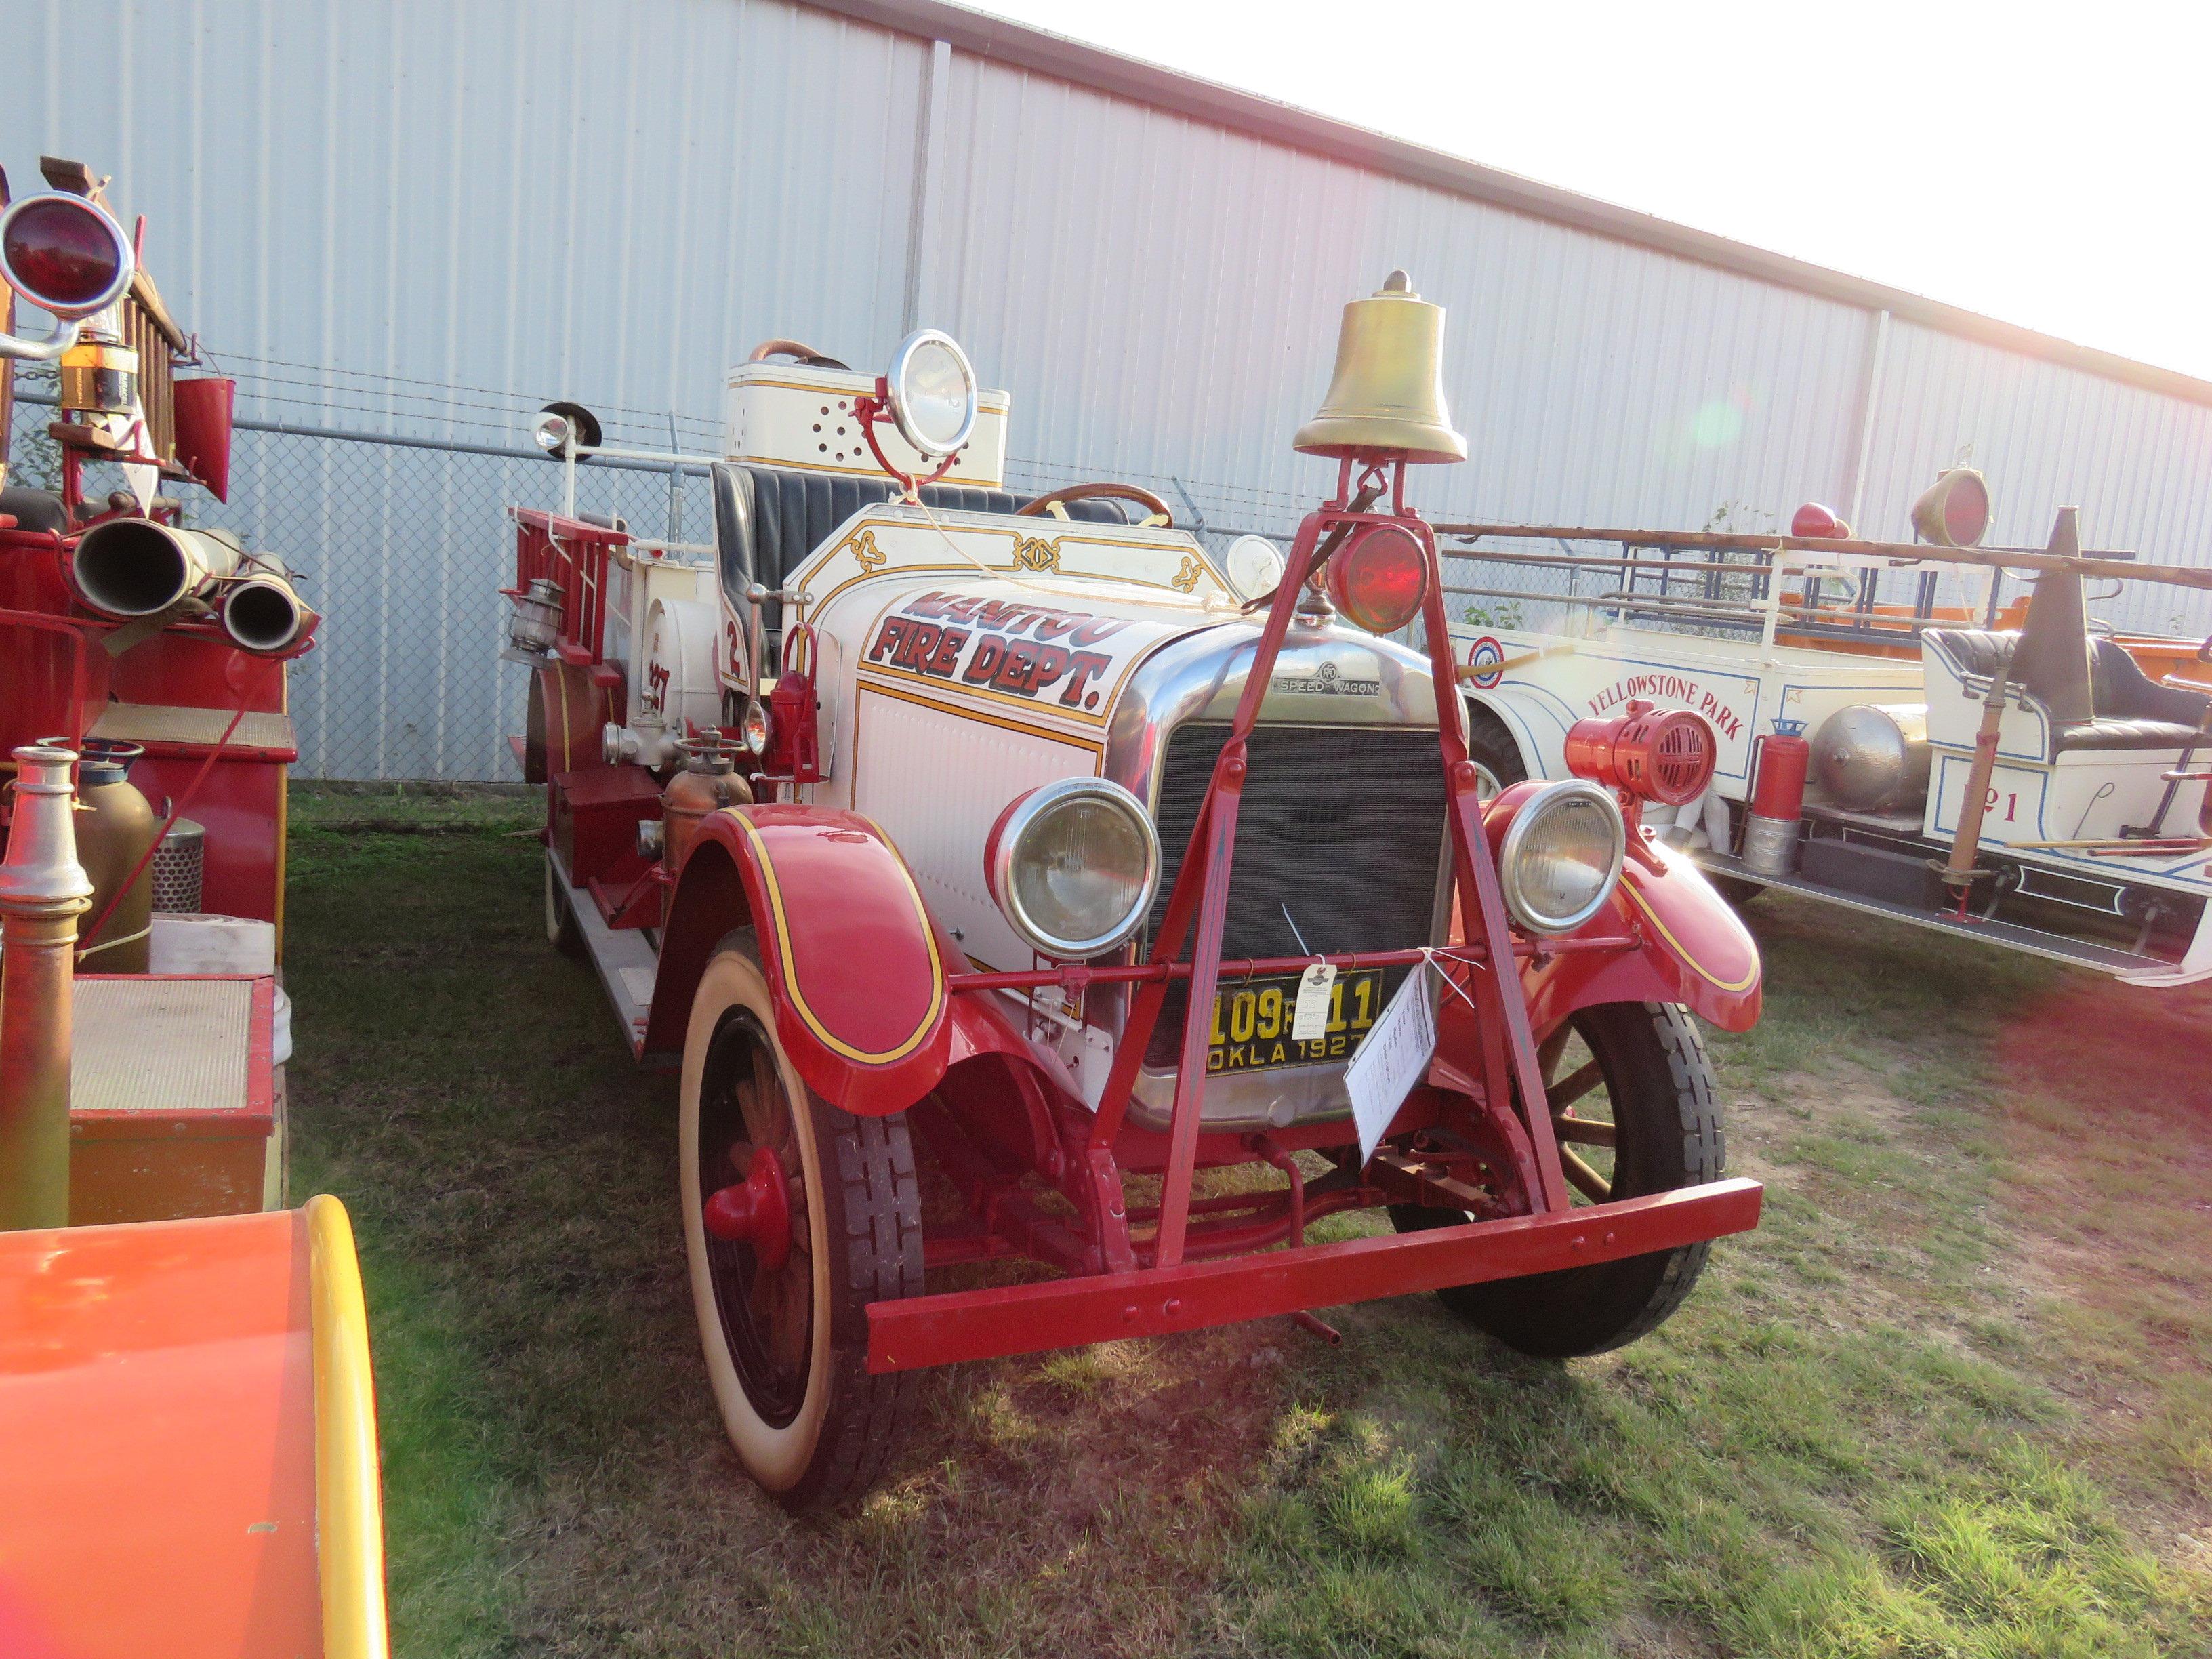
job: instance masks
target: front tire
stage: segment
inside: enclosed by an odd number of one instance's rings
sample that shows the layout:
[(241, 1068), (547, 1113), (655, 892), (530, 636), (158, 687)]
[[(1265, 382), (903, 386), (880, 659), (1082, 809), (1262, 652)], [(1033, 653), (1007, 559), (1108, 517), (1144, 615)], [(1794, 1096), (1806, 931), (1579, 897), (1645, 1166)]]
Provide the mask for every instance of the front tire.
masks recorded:
[[(753, 930), (744, 928), (722, 939), (696, 992), (684, 1053), (680, 1117), (683, 1221), (691, 1289), (710, 1383), (727, 1434), (748, 1474), (789, 1511), (804, 1513), (855, 1499), (881, 1475), (915, 1401), (913, 1373), (872, 1376), (866, 1370), (866, 1304), (922, 1291), (922, 1238), (913, 1151), (903, 1115), (862, 1119), (833, 1107), (805, 1087), (782, 1048)], [(787, 1173), (791, 1241), (787, 1259), (769, 1271), (751, 1244), (714, 1237), (706, 1230), (704, 1204), (719, 1189), (742, 1182), (756, 1148), (772, 1149)]]
[(544, 927), (548, 942), (561, 954), (580, 960), (585, 955), (585, 941), (574, 913), (573, 902), (548, 851), (544, 857)]
[(1468, 757), (1477, 769), (1479, 799), (1486, 801), (1513, 784), (1524, 781), (1528, 774), (1516, 741), (1500, 719), (1484, 707), (1469, 700), (1466, 704), (1469, 726)]
[[(1712, 1073), (1697, 1030), (1686, 1011), (1676, 1005), (1615, 1003), (1579, 1010), (1541, 1048), (1550, 1107), (1574, 1199), (1583, 1203), (1642, 1196), (1717, 1180), (1724, 1170), (1724, 1144)], [(1680, 1307), (1704, 1268), (1711, 1245), (1702, 1241), (1667, 1251), (1534, 1276), (1445, 1288), (1436, 1293), (1448, 1308), (1512, 1348), (1536, 1358), (1565, 1358), (1608, 1351), (1650, 1333)], [(1460, 1224), (1470, 1218), (1458, 1211), (1394, 1205), (1391, 1217), (1401, 1232)]]

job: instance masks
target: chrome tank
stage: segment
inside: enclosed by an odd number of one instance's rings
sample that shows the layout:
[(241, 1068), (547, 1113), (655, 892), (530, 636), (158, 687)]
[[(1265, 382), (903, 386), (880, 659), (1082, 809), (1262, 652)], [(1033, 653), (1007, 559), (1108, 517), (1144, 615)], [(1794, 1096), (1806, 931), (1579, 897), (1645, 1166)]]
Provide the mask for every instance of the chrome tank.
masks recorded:
[[(1262, 726), (1437, 730), (1438, 717), (1435, 686), (1426, 655), (1347, 626), (1294, 623), (1278, 657), (1259, 715)], [(1227, 722), (1243, 696), (1261, 629), (1240, 621), (1201, 629), (1158, 647), (1128, 677), (1111, 711), (1105, 775), (1128, 787), (1158, 814), (1161, 767), (1174, 729), (1190, 721)], [(1217, 1075), (1207, 1082), (1203, 1121), (1208, 1130), (1253, 1130), (1342, 1115), (1350, 1110), (1340, 1061)], [(1158, 1130), (1167, 1127), (1175, 1082), (1173, 1069), (1140, 1068), (1129, 1114), (1133, 1121)], [(1425, 943), (1443, 943), (1449, 926), (1449, 867), (1440, 832), (1429, 935)], [(1086, 1018), (1119, 1038), (1127, 1015), (1129, 993), (1093, 989)], [(1316, 777), (1311, 787), (1326, 790), (1330, 781)], [(1448, 702), (1458, 720), (1459, 701)]]
[(1845, 810), (1872, 813), (1917, 812), (1924, 802), (1929, 784), (1931, 758), (1926, 732), (1926, 706), (1923, 705), (1850, 705), (1838, 711), (1822, 723), (1812, 742), (1812, 777), (1829, 804)]

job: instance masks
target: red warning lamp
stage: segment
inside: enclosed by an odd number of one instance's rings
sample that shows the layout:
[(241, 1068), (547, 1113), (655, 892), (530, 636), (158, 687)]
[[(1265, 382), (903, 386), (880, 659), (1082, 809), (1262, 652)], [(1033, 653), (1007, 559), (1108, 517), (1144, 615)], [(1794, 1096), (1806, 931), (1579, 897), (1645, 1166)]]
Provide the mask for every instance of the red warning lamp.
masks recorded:
[(1850, 539), (1852, 536), (1852, 527), (1831, 508), (1821, 503), (1808, 501), (1797, 509), (1791, 521), (1790, 533), (1793, 538), (1809, 539)]
[(1702, 796), (1717, 765), (1717, 741), (1710, 723), (1687, 708), (1659, 711), (1649, 702), (1635, 701), (1618, 718), (1582, 720), (1568, 730), (1564, 757), (1569, 771), (1638, 800), (1675, 807)]
[(113, 303), (130, 284), (134, 266), (131, 249), (118, 223), (91, 202), (72, 194), (53, 193), (25, 198), (0, 214), (0, 277), (26, 300), (65, 321), (83, 318)]
[(1388, 635), (1405, 627), (1419, 613), (1428, 592), (1429, 567), (1424, 547), (1412, 532), (1401, 525), (1386, 522), (1368, 526), (1358, 531), (1326, 567), (1326, 582), (1332, 602), (1349, 620), (1370, 632)]

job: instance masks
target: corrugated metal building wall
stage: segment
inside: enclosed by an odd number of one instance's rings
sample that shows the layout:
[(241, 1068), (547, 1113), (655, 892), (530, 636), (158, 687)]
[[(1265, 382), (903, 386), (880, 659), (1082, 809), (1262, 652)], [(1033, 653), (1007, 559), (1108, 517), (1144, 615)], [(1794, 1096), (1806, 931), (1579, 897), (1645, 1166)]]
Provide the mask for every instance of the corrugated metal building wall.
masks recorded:
[[(927, 0), (652, 0), (312, 6), (293, 0), (52, 0), (9, 29), (30, 74), (0, 104), (0, 153), (21, 191), (40, 151), (79, 156), (114, 174), (117, 205), (150, 216), (149, 260), (173, 307), (240, 376), (246, 415), (511, 447), (526, 413), (555, 395), (590, 404), (633, 441), (710, 443), (724, 370), (760, 337), (788, 334), (869, 365), (917, 320), (949, 327), (1014, 401), (1017, 479), (1176, 478), (1215, 525), (1284, 532), (1331, 477), (1287, 445), (1327, 384), (1338, 307), (1401, 264), (1449, 310), (1448, 384), (1474, 459), (1422, 477), (1418, 500), (1434, 516), (1698, 527), (1728, 507), (1743, 528), (1768, 525), (1807, 497), (1852, 504), (1869, 533), (1901, 534), (1911, 496), (1966, 446), (1995, 483), (2002, 540), (2039, 542), (2058, 503), (2080, 503), (2091, 541), (2179, 562), (2211, 563), (2212, 388), (1510, 179)], [(314, 460), (325, 491), (241, 489), (232, 520), (317, 573), (328, 641), (299, 678), (307, 769), (329, 775), (501, 775), (517, 678), (494, 666), (504, 542), (495, 496), (346, 446)], [(2104, 613), (2136, 625), (2212, 628), (2212, 615), (2170, 591), (2140, 589)], [(114, 97), (84, 95), (94, 46), (120, 68)], [(498, 489), (551, 489), (550, 469), (497, 467)]]

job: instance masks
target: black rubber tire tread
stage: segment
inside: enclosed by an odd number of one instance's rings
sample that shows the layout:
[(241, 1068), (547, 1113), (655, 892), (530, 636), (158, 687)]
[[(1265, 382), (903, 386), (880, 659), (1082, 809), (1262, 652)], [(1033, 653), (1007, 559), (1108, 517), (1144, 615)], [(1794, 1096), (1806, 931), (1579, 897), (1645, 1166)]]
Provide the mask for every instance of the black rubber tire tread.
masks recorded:
[(828, 1104), (809, 1092), (817, 1142), (833, 1167), (823, 1171), (825, 1193), (835, 1188), (830, 1223), (842, 1232), (843, 1278), (842, 1293), (833, 1288), (830, 1355), (831, 1398), (812, 1466), (799, 1485), (777, 1497), (792, 1513), (805, 1513), (845, 1505), (864, 1495), (880, 1478), (899, 1447), (920, 1397), (919, 1372), (872, 1375), (866, 1370), (868, 1303), (921, 1294), (924, 1279), (921, 1200), (911, 1139), (903, 1115), (862, 1119)]
[[(1698, 1030), (1686, 1010), (1677, 1005), (1616, 1003), (1580, 1011), (1580, 1030), (1607, 1071), (1616, 1126), (1623, 1136), (1615, 1171), (1619, 1196), (1638, 1196), (1717, 1180), (1725, 1169), (1724, 1134), (1711, 1067)], [(1635, 1340), (1665, 1322), (1690, 1294), (1710, 1255), (1709, 1240), (1671, 1250), (1545, 1274), (1443, 1289), (1436, 1293), (1444, 1304), (1503, 1343), (1532, 1357), (1560, 1359), (1601, 1352)], [(1467, 1218), (1458, 1212), (1394, 1205), (1391, 1215), (1401, 1231), (1456, 1224)]]
[[(807, 1472), (789, 1489), (771, 1494), (790, 1513), (804, 1515), (847, 1505), (864, 1495), (878, 1480), (898, 1448), (920, 1397), (919, 1372), (872, 1374), (866, 1370), (868, 1303), (921, 1294), (924, 1285), (921, 1203), (910, 1133), (903, 1112), (884, 1117), (860, 1117), (832, 1105), (809, 1089), (805, 1094), (817, 1147), (825, 1164), (822, 1176), (832, 1260), (828, 1364), (830, 1400)], [(756, 930), (747, 927), (724, 936), (715, 952), (734, 950), (763, 964)]]
[(550, 850), (544, 854), (547, 904), (557, 919), (549, 929), (549, 941), (558, 953), (580, 962), (587, 959), (586, 942), (574, 909), (574, 899), (561, 882), (555, 871)]
[(1527, 779), (1529, 773), (1518, 745), (1510, 730), (1496, 714), (1482, 705), (1468, 700), (1465, 705), (1468, 719), (1470, 758), (1488, 769), (1504, 788)]

